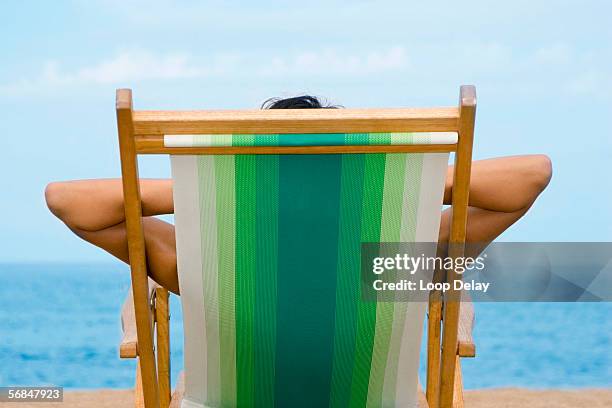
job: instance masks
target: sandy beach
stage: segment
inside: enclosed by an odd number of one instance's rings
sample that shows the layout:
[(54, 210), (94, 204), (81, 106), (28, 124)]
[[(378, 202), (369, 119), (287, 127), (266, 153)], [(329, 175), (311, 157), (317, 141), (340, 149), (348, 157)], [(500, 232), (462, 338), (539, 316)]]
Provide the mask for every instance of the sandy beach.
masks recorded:
[[(502, 389), (494, 389), (466, 391), (465, 398), (465, 407), (470, 408), (547, 408), (551, 407), (560, 408), (575, 408), (579, 407), (600, 408), (612, 407), (612, 389), (551, 390), (529, 390), (517, 388), (504, 388)], [(49, 407), (74, 408), (86, 407), (95, 408), (133, 408), (133, 390), (96, 390), (94, 391), (70, 391), (65, 393), (63, 403), (9, 403), (0, 403), (0, 407), (38, 408)]]

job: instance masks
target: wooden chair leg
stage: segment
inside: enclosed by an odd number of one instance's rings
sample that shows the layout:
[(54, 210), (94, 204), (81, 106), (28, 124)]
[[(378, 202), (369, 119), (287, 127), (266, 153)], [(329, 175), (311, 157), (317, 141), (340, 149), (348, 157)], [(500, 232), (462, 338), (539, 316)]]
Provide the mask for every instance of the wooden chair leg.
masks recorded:
[(464, 408), (463, 388), (461, 368), (460, 360), (459, 356), (456, 357), (455, 372), (454, 386), (453, 399), (453, 408)]
[(159, 386), (159, 391), (160, 407), (165, 408), (170, 405), (171, 391), (170, 364), (170, 351), (169, 328), (169, 294), (167, 290), (163, 288), (157, 288), (155, 294), (155, 310), (156, 332), (157, 354), (157, 366)]
[(441, 320), (442, 306), (440, 298), (440, 294), (436, 292), (432, 292), (430, 296), (428, 317), (427, 354), (427, 367), (426, 394), (427, 402), (430, 407), (437, 407), (439, 399), (440, 353)]
[(137, 408), (144, 408), (145, 406), (144, 396), (142, 382), (141, 368), (140, 364), (140, 360), (138, 357), (136, 367), (135, 394), (135, 402), (134, 406)]

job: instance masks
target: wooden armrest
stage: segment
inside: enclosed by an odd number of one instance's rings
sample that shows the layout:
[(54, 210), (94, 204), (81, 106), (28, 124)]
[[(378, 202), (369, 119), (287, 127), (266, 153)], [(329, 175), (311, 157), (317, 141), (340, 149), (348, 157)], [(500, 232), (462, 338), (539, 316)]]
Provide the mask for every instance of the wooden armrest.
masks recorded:
[[(127, 296), (123, 304), (121, 312), (121, 320), (123, 335), (120, 343), (119, 350), (120, 358), (136, 358), (138, 354), (137, 343), (137, 333), (132, 289), (131, 285)], [(152, 301), (156, 288), (160, 287), (156, 282), (149, 278), (149, 300)]]
[(137, 339), (135, 315), (132, 291), (131, 286), (128, 293), (128, 294), (123, 304), (121, 314), (121, 322), (123, 334), (120, 344), (119, 349), (120, 358), (133, 358), (137, 357)]
[(457, 354), (461, 357), (475, 357), (475, 346), (472, 334), (474, 323), (474, 308), (471, 299), (464, 293), (460, 308), (458, 327), (458, 347)]

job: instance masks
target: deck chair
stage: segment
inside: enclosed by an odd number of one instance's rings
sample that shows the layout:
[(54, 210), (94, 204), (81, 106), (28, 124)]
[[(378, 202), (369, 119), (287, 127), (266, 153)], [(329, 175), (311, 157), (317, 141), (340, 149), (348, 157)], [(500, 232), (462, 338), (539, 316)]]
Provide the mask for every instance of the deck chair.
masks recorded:
[[(445, 175), (450, 152), (456, 152), (450, 239), (449, 256), (461, 256), (465, 235), (476, 95), (472, 86), (462, 86), (459, 108), (156, 112), (132, 110), (131, 90), (117, 90), (117, 113), (132, 285), (122, 313), (124, 332), (119, 355), (137, 359), (136, 406), (155, 407), (412, 407), (458, 407), (463, 405), (459, 356), (475, 355), (471, 335), (472, 307), (431, 292), (429, 302), (366, 301), (360, 294), (361, 243), (402, 242), (437, 242)], [(171, 395), (169, 364), (168, 292), (148, 279), (136, 159), (139, 154), (170, 154), (173, 180), (178, 271), (184, 322), (184, 371)], [(423, 321), (429, 310), (427, 396), (420, 389), (417, 378)], [(455, 271), (446, 271), (443, 279), (457, 279)]]

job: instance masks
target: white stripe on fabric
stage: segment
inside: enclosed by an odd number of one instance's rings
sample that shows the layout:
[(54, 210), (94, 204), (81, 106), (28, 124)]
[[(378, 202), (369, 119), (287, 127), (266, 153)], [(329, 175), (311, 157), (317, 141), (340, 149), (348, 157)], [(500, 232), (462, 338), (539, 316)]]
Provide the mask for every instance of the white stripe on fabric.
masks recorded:
[(437, 243), (439, 232), (441, 212), (444, 192), (444, 188), (448, 166), (449, 153), (424, 153), (421, 180), (421, 191), (419, 197), (419, 202), (415, 242), (430, 242)]
[(189, 147), (193, 146), (194, 142), (194, 135), (164, 135), (164, 147)]
[[(404, 387), (404, 378), (398, 379), (398, 359), (403, 338), (406, 319), (414, 319), (414, 316), (406, 316), (408, 306), (405, 293), (397, 291), (394, 295), (394, 309), (391, 338), (383, 388), (383, 406), (395, 405), (397, 395), (397, 387)], [(405, 154), (405, 167), (400, 228), (399, 233), (399, 242), (414, 242), (418, 204), (418, 197), (420, 189), (422, 160), (422, 154), (416, 153)]]
[[(445, 178), (448, 164), (449, 153), (428, 153), (423, 155), (423, 159), (417, 217), (416, 234), (413, 242), (437, 242), (438, 237)], [(427, 307), (427, 302), (408, 302), (404, 327), (404, 332), (400, 349), (396, 393), (396, 406), (408, 407), (417, 406), (418, 369), (424, 319)], [(431, 249), (432, 254), (425, 254), (425, 256), (435, 256), (434, 245)]]
[(456, 132), (433, 132), (429, 133), (414, 133), (413, 140), (412, 144), (455, 144), (458, 140), (458, 136)]
[(223, 146), (232, 146), (232, 134), (192, 134), (188, 135), (182, 134), (178, 135), (168, 134), (163, 136), (164, 142), (164, 147), (200, 147)]
[(458, 136), (456, 132), (421, 132), (417, 133), (391, 133), (390, 136), (392, 145), (410, 145), (453, 144), (457, 143), (458, 139)]
[(193, 222), (200, 217), (198, 182), (197, 156), (171, 156), (171, 165), (174, 182), (173, 192), (174, 198), (176, 244), (177, 256), (177, 266), (183, 313), (184, 327), (184, 358), (185, 380), (185, 399), (189, 401), (192, 406), (202, 406), (206, 400), (205, 384), (207, 383), (206, 364), (206, 338), (203, 292), (201, 241), (200, 227), (199, 222)]
[(207, 408), (203, 405), (205, 404), (197, 403), (192, 401), (187, 398), (183, 397), (183, 399), (181, 403), (181, 408)]

